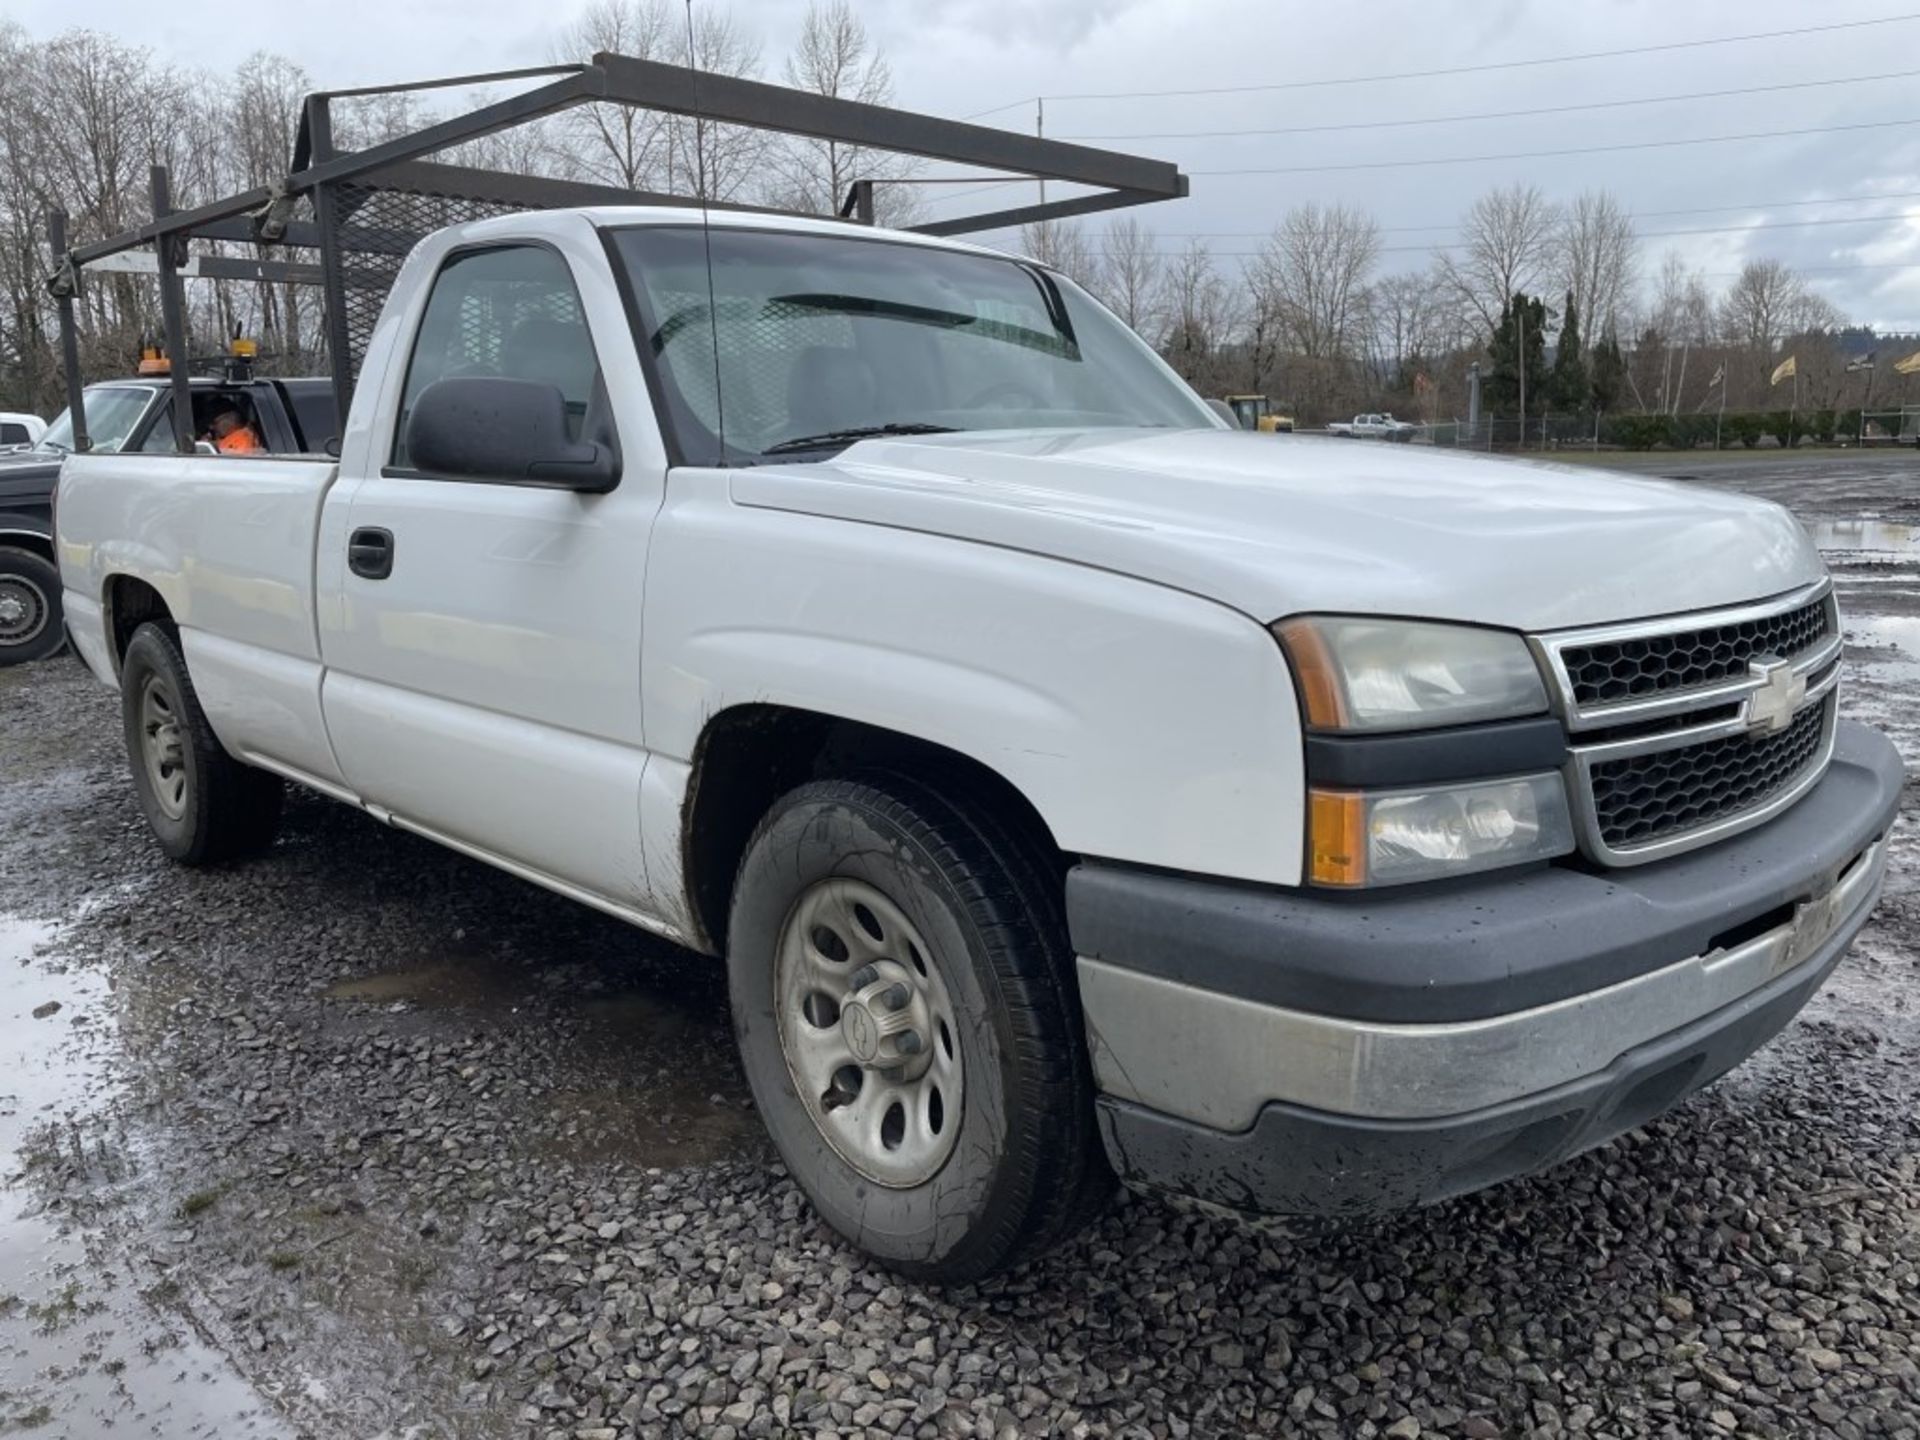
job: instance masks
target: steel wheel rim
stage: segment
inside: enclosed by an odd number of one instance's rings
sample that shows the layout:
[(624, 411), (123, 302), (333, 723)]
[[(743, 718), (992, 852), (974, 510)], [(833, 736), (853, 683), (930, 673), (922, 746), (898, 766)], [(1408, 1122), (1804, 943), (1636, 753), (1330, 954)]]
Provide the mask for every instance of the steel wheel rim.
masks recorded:
[(25, 645), (37, 638), (46, 627), (51, 613), (51, 608), (44, 592), (37, 584), (23, 576), (10, 574), (0, 577), (0, 646)]
[(933, 1178), (951, 1155), (960, 1129), (963, 1079), (957, 1016), (937, 958), (911, 920), (877, 888), (861, 880), (836, 876), (811, 885), (795, 903), (782, 929), (775, 956), (774, 997), (781, 1050), (796, 1094), (823, 1138), (839, 1157), (867, 1179), (889, 1188), (911, 1188)]
[(184, 816), (187, 806), (189, 778), (184, 740), (174, 699), (159, 675), (149, 675), (142, 688), (140, 706), (140, 729), (142, 760), (156, 804), (168, 818), (178, 820)]

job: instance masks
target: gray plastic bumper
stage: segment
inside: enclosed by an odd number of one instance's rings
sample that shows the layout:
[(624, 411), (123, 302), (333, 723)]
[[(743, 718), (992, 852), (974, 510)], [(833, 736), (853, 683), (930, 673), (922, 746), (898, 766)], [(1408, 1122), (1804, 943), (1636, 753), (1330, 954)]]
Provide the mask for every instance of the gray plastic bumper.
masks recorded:
[[(1108, 1151), (1125, 1179), (1254, 1211), (1337, 1212), (1389, 1209), (1450, 1195), (1551, 1163), (1632, 1128), (1732, 1067), (1785, 1025), (1825, 979), (1870, 913), (1885, 869), (1883, 837), (1897, 805), (1905, 770), (1889, 741), (1863, 726), (1842, 724), (1831, 770), (1806, 798), (1771, 823), (1709, 849), (1623, 873), (1533, 872), (1435, 892), (1353, 900), (1111, 870), (1069, 881), (1069, 907)], [(1585, 987), (1569, 988), (1583, 943), (1590, 959)], [(1134, 924), (1119, 925), (1107, 901), (1118, 893)], [(1485, 983), (1490, 967), (1505, 972), (1505, 984)]]

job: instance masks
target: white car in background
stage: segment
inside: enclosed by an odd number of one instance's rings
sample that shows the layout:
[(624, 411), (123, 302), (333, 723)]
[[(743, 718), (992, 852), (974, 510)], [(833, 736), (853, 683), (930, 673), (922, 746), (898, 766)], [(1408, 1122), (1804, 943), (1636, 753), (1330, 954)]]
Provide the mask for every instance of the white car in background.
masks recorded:
[(38, 443), (47, 430), (47, 422), (32, 413), (0, 411), (0, 451), (4, 451), (30, 447)]
[(1347, 438), (1369, 438), (1409, 442), (1418, 427), (1406, 422), (1397, 421), (1390, 412), (1370, 412), (1357, 415), (1352, 422), (1332, 422), (1327, 427), (1327, 434)]

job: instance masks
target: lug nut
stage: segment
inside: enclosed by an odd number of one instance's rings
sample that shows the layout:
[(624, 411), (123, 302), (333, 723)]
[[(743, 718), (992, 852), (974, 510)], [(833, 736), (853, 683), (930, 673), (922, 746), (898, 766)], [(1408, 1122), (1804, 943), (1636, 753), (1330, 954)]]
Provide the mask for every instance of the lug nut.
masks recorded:
[(904, 1055), (916, 1055), (921, 1052), (924, 1043), (916, 1031), (909, 1030), (901, 1034), (896, 1041), (898, 1051)]
[(905, 984), (895, 983), (882, 997), (888, 1008), (896, 1011), (904, 1009), (910, 1001), (911, 993)]
[(863, 989), (880, 978), (877, 969), (872, 964), (864, 966), (851, 977), (850, 983), (853, 990), (857, 991)]

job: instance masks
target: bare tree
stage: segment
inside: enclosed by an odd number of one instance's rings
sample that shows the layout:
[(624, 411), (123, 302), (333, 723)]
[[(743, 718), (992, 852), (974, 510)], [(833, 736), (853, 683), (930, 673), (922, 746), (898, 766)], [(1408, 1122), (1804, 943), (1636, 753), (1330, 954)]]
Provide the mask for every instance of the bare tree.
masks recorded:
[[(1701, 275), (1688, 269), (1678, 251), (1669, 250), (1663, 257), (1650, 309), (1640, 330), (1644, 342), (1658, 343), (1663, 349), (1661, 375), (1656, 394), (1658, 408), (1677, 415), (1686, 398), (1689, 369), (1693, 369), (1699, 382), (1711, 390), (1711, 369), (1694, 366), (1695, 355), (1712, 341), (1713, 305)], [(1703, 395), (1699, 403), (1704, 406), (1708, 397)]]
[(1284, 348), (1299, 357), (1309, 408), (1323, 408), (1346, 367), (1360, 349), (1366, 320), (1365, 293), (1380, 251), (1379, 229), (1371, 217), (1347, 206), (1308, 203), (1288, 211), (1253, 263), (1250, 278), (1258, 309), (1275, 317)]
[[(724, 202), (743, 198), (748, 191), (761, 189), (771, 148), (769, 133), (755, 128), (726, 125), (676, 116), (667, 118), (666, 129), (671, 171), (685, 178), (682, 185), (707, 199)], [(715, 74), (752, 78), (761, 72), (762, 54), (759, 40), (739, 25), (731, 12), (702, 8), (696, 11), (691, 41), (691, 62), (699, 69)]]
[(1098, 289), (1099, 260), (1086, 234), (1077, 223), (1065, 221), (1050, 221), (1024, 226), (1020, 232), (1020, 247), (1027, 256), (1068, 276), (1085, 288)]
[(1231, 336), (1238, 310), (1233, 294), (1219, 273), (1204, 241), (1192, 240), (1167, 266), (1163, 311), (1165, 330), (1160, 349), (1177, 372), (1202, 394), (1219, 394), (1223, 377), (1222, 354)]
[(1558, 240), (1556, 291), (1571, 295), (1590, 342), (1617, 323), (1622, 308), (1630, 299), (1637, 249), (1631, 218), (1617, 200), (1605, 190), (1584, 191), (1563, 213)]
[(1095, 292), (1136, 333), (1151, 337), (1159, 328), (1163, 280), (1161, 259), (1154, 232), (1142, 226), (1136, 217), (1129, 216), (1110, 224), (1105, 233), (1104, 253), (1099, 257)]
[[(664, 188), (673, 156), (665, 115), (611, 102), (576, 107), (566, 118), (584, 172), (594, 180), (628, 189)], [(564, 62), (583, 61), (604, 50), (643, 59), (685, 62), (686, 40), (682, 18), (670, 0), (591, 0), (576, 19), (558, 32), (550, 49), (553, 59)]]
[[(891, 68), (874, 47), (848, 0), (810, 0), (800, 37), (784, 68), (787, 85), (810, 93), (879, 105), (892, 102)], [(903, 158), (893, 153), (831, 140), (793, 139), (780, 148), (778, 162), (784, 181), (774, 198), (791, 208), (826, 214), (838, 213), (854, 180), (888, 181), (910, 173)], [(876, 186), (875, 209), (879, 224), (906, 224), (919, 205), (905, 186), (883, 184)]]
[(1377, 381), (1386, 388), (1405, 391), (1412, 388), (1414, 375), (1422, 365), (1446, 348), (1441, 333), (1449, 326), (1428, 275), (1416, 273), (1390, 275), (1370, 288), (1366, 298), (1366, 312), (1369, 323), (1368, 348)]
[(1535, 185), (1517, 184), (1487, 192), (1475, 201), (1463, 219), (1457, 253), (1442, 253), (1438, 273), (1480, 321), (1483, 335), (1490, 335), (1498, 324), (1501, 312), (1516, 291), (1534, 292), (1547, 275), (1553, 254), (1558, 211)]
[(1773, 365), (1773, 352), (1789, 330), (1794, 309), (1804, 295), (1804, 282), (1791, 268), (1776, 259), (1747, 261), (1721, 303), (1720, 325), (1725, 339), (1747, 352), (1749, 379), (1756, 380)]

